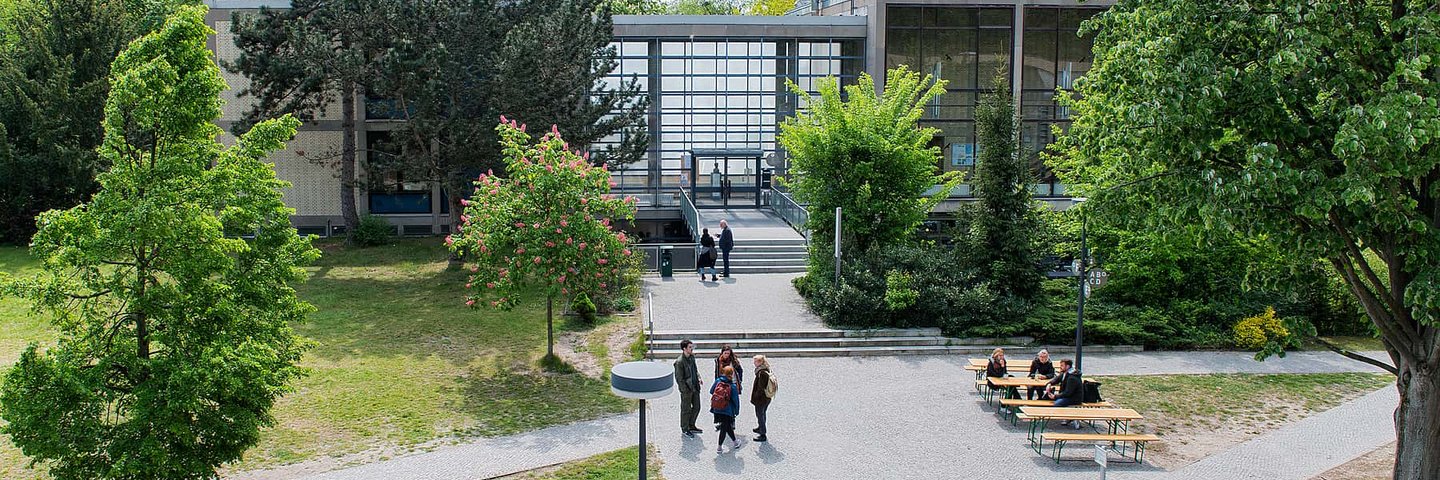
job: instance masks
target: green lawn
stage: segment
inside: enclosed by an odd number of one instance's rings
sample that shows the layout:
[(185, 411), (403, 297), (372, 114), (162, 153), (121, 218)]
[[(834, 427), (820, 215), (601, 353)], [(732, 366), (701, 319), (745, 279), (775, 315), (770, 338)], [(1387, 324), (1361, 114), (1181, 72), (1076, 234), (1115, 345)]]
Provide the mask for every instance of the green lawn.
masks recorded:
[[(471, 435), (503, 435), (627, 411), (634, 405), (611, 394), (604, 380), (542, 372), (534, 366), (545, 350), (544, 303), (532, 300), (511, 312), (464, 307), (464, 273), (446, 269), (446, 251), (438, 239), (400, 240), (393, 245), (368, 249), (347, 249), (334, 242), (320, 242), (324, 255), (311, 270), (310, 280), (297, 288), (302, 298), (318, 307), (308, 323), (296, 326), (298, 333), (319, 342), (302, 363), (311, 373), (275, 405), (276, 427), (263, 432), (261, 441), (234, 470), (244, 470), (381, 448), (405, 448), (438, 439)], [(13, 362), (25, 341), (54, 339), (46, 323), (29, 318), (24, 307), (10, 301), (0, 302), (0, 368)], [(34, 268), (35, 264), (21, 249), (0, 249), (0, 265), (8, 272)], [(0, 475), (9, 479), (32, 474), (4, 471), (24, 459), (4, 440), (0, 440)]]
[[(553, 467), (501, 477), (502, 480), (628, 480), (638, 477), (638, 446), (623, 449), (604, 453)], [(647, 476), (656, 480), (665, 480), (661, 473), (661, 464), (652, 446), (649, 450)]]

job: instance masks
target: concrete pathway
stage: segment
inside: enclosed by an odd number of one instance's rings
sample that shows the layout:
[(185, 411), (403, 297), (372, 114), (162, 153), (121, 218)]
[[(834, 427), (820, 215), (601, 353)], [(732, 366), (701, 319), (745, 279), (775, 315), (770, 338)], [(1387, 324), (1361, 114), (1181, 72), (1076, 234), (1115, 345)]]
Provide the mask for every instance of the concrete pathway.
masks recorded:
[[(1000, 478), (1093, 479), (1098, 467), (1088, 462), (1068, 461), (1058, 465), (1028, 449), (1025, 431), (1001, 420), (974, 392), (971, 374), (962, 370), (963, 357), (915, 356), (777, 359), (774, 365), (782, 386), (770, 411), (770, 443), (743, 441), (740, 450), (716, 455), (714, 430), (692, 439), (678, 434), (678, 396), (674, 395), (651, 402), (647, 433), (663, 461), (666, 479), (766, 478)], [(1392, 386), (1172, 473), (1149, 465), (1112, 465), (1111, 476), (1124, 479), (1240, 478), (1303, 479), (1348, 461), (1393, 439), (1393, 429), (1387, 421), (1396, 401)], [(636, 444), (638, 416), (630, 414), (507, 437), (484, 439), (401, 458), (305, 477), (294, 475), (283, 478), (344, 479), (482, 479), (568, 461)], [(1134, 354), (1097, 354), (1090, 358), (1096, 369), (1113, 362), (1118, 375), (1125, 364), (1145, 373), (1191, 373), (1166, 370), (1166, 365), (1196, 368), (1171, 361), (1171, 352)], [(1243, 372), (1245, 353), (1210, 352), (1215, 372)], [(736, 432), (747, 438), (756, 421), (747, 403), (738, 421)], [(1330, 365), (1323, 371), (1371, 371), (1369, 366), (1352, 361)], [(1316, 361), (1291, 363), (1310, 372)], [(703, 427), (711, 425), (708, 412), (696, 422)], [(701, 368), (706, 388), (712, 382), (707, 368)], [(247, 475), (243, 478), (263, 478), (267, 475)]]
[[(973, 391), (973, 375), (961, 369), (966, 359), (955, 355), (776, 359), (773, 363), (782, 388), (770, 410), (770, 443), (743, 441), (740, 450), (715, 454), (715, 431), (693, 439), (679, 435), (677, 395), (650, 402), (647, 434), (664, 462), (663, 473), (669, 479), (760, 478), (933, 478), (938, 479), (997, 478), (1094, 479), (1098, 467), (1087, 461), (1058, 464), (1029, 450), (1025, 432), (1001, 420)], [(1398, 401), (1393, 387), (1386, 388), (1171, 473), (1149, 465), (1121, 465), (1110, 468), (1115, 479), (1253, 478), (1270, 480), (1310, 478), (1393, 440), (1390, 415)], [(629, 414), (506, 437), (481, 439), (420, 454), (304, 477), (305, 467), (241, 474), (237, 478), (391, 479), (482, 479), (570, 461), (636, 444), (638, 416)], [(824, 329), (789, 287), (792, 275), (746, 275), (710, 287), (682, 277), (669, 281), (649, 277), (646, 285), (654, 294), (655, 329), (671, 331), (731, 329)], [(1248, 352), (1144, 352), (1086, 355), (1083, 367), (1092, 375), (1195, 373), (1276, 373), (1377, 372), (1373, 367), (1326, 352), (1301, 352), (1255, 363)], [(747, 403), (737, 423), (737, 433), (747, 438), (756, 421)], [(701, 358), (701, 374), (707, 388), (711, 384), (710, 370)], [(703, 412), (697, 424), (708, 427), (710, 415)]]
[(709, 229), (711, 234), (718, 235), (720, 231), (719, 221), (725, 220), (737, 240), (770, 239), (800, 239), (804, 238), (780, 217), (767, 209), (739, 208), (731, 209), (698, 209), (700, 227)]
[(818, 330), (827, 329), (819, 318), (809, 312), (802, 298), (795, 293), (791, 280), (800, 274), (776, 274), (736, 275), (718, 282), (700, 282), (694, 272), (677, 272), (674, 278), (648, 277), (644, 279), (647, 291), (653, 295), (652, 313), (655, 331)]

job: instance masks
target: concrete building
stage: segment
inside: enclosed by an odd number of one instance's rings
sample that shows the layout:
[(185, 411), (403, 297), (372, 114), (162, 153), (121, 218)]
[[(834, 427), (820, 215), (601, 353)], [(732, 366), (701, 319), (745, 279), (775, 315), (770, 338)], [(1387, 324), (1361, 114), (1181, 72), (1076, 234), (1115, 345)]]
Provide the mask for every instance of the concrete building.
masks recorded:
[[(945, 170), (972, 170), (976, 153), (973, 120), (978, 96), (989, 89), (997, 77), (1011, 84), (1022, 119), (1022, 147), (1038, 173), (1033, 192), (1040, 198), (1064, 200), (1066, 190), (1043, 167), (1036, 153), (1053, 140), (1051, 127), (1068, 125), (1068, 114), (1053, 101), (1056, 88), (1067, 89), (1090, 68), (1090, 38), (1077, 36), (1079, 23), (1114, 2), (1077, 2), (1073, 0), (1033, 0), (1000, 3), (970, 0), (853, 0), (841, 2), (823, 0), (799, 5), (791, 16), (615, 16), (615, 42), (621, 63), (611, 79), (637, 78), (650, 101), (648, 120), (651, 147), (645, 159), (613, 173), (620, 191), (641, 198), (641, 214), (633, 229), (649, 241), (681, 241), (690, 236), (686, 208), (758, 208), (783, 201), (767, 188), (772, 175), (784, 172), (785, 159), (775, 140), (779, 124), (797, 109), (797, 98), (786, 89), (787, 81), (813, 92), (816, 80), (832, 75), (849, 84), (865, 71), (882, 83), (886, 69), (902, 65), (948, 80), (947, 93), (928, 107), (922, 122), (941, 130), (934, 143), (943, 152), (939, 167)], [(340, 187), (334, 166), (341, 137), (337, 109), (330, 109), (325, 116), (303, 127), (288, 149), (273, 156), (279, 176), (295, 184), (285, 192), (286, 203), (297, 210), (294, 222), (304, 233), (338, 233)], [(448, 217), (439, 187), (388, 172), (364, 172), (371, 184), (385, 186), (357, 192), (360, 211), (385, 216), (406, 234), (423, 235), (449, 232)], [(258, 0), (208, 0), (217, 56), (224, 61), (239, 55), (229, 32), (232, 13), (249, 11), (264, 5), (283, 9), (289, 2)], [(394, 121), (360, 105), (360, 146), (370, 144), (394, 127)], [(229, 85), (221, 126), (227, 128), (246, 108), (233, 95), (247, 83), (244, 77), (225, 72)], [(955, 196), (968, 196), (966, 185)], [(682, 185), (689, 195), (680, 199)]]

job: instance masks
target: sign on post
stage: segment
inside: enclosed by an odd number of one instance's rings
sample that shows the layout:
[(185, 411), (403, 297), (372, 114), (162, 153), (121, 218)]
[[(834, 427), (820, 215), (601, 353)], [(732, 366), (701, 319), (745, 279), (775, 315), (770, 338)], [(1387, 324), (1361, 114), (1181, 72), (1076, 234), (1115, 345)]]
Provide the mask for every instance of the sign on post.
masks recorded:
[(1108, 459), (1106, 455), (1105, 447), (1101, 445), (1096, 445), (1095, 456), (1094, 461), (1101, 466), (1101, 480), (1105, 480), (1108, 467)]

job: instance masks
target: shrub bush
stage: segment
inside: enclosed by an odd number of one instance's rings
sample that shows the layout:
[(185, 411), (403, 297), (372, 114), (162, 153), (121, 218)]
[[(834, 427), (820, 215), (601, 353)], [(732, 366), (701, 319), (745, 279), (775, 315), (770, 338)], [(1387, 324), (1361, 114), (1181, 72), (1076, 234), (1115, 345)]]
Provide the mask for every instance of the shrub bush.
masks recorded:
[(584, 325), (593, 325), (597, 320), (596, 312), (597, 308), (588, 295), (584, 293), (580, 293), (573, 298), (571, 302), (571, 310)]
[(1234, 326), (1234, 341), (1237, 346), (1249, 350), (1257, 350), (1263, 348), (1268, 342), (1289, 336), (1289, 332), (1282, 324), (1280, 319), (1276, 317), (1275, 308), (1267, 307), (1263, 313), (1243, 319)]
[(625, 296), (615, 299), (613, 303), (615, 310), (623, 312), (628, 312), (633, 311), (636, 307), (635, 301), (631, 297)]
[(383, 218), (371, 215), (361, 216), (360, 222), (356, 229), (347, 236), (350, 244), (362, 247), (378, 246), (386, 243), (395, 236), (395, 227)]
[(886, 290), (885, 297), (886, 303), (890, 310), (897, 311), (909, 308), (915, 304), (919, 294), (913, 287), (913, 279), (909, 274), (899, 270), (890, 270), (886, 278)]

